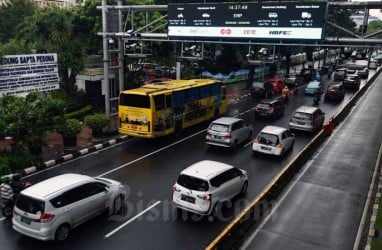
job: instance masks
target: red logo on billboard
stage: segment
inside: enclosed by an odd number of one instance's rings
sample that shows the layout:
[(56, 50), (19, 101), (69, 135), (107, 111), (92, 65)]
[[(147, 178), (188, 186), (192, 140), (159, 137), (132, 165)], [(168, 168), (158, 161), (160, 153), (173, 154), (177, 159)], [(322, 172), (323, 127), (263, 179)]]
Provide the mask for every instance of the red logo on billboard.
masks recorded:
[(243, 34), (248, 35), (255, 35), (256, 34), (256, 30), (243, 30)]
[(220, 32), (222, 35), (230, 35), (232, 33), (231, 29), (227, 28), (229, 29), (221, 29)]

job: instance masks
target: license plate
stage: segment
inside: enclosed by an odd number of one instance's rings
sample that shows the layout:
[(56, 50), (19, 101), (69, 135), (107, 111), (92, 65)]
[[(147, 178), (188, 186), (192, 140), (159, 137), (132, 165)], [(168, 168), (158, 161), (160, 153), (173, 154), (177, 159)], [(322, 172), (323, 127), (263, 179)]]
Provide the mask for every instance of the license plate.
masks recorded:
[(217, 139), (221, 139), (221, 136), (216, 136), (215, 134), (214, 138)]
[(261, 149), (269, 151), (271, 150), (271, 148), (263, 146), (261, 146)]
[(194, 203), (195, 203), (195, 198), (187, 196), (182, 196), (181, 199), (187, 202)]
[(306, 123), (302, 122), (297, 121), (297, 124), (302, 125), (306, 125), (304, 124)]
[(31, 219), (21, 216), (21, 222), (22, 222), (29, 225), (30, 223), (31, 225)]

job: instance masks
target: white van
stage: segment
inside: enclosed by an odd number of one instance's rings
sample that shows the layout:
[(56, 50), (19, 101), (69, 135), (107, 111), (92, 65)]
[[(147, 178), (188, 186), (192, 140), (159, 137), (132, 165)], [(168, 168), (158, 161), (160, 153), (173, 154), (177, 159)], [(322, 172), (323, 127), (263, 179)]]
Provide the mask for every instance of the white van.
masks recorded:
[(119, 213), (123, 206), (124, 198), (126, 194), (125, 188), (118, 182), (114, 180), (103, 178), (94, 178), (89, 176), (78, 174), (64, 174), (46, 180), (24, 189), (16, 200), (12, 222), (15, 230), (20, 233), (39, 240), (52, 240), (63, 241), (68, 237), (70, 230), (97, 215), (107, 211), (111, 214), (114, 213)]

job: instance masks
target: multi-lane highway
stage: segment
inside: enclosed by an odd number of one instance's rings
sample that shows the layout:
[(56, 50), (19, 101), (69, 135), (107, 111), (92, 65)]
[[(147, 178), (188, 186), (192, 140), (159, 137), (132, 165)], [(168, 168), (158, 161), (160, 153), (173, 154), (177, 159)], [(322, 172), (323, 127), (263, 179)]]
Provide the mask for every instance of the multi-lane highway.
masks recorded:
[[(204, 143), (205, 132), (208, 122), (194, 127), (184, 132), (181, 137), (170, 137), (151, 140), (132, 138), (120, 144), (111, 147), (29, 176), (27, 180), (34, 183), (59, 174), (71, 172), (116, 179), (125, 185), (129, 192), (126, 202), (126, 211), (124, 215), (108, 217), (100, 216), (85, 224), (73, 230), (69, 239), (63, 243), (43, 242), (23, 236), (12, 230), (11, 221), (2, 220), (0, 224), (0, 240), (3, 249), (40, 249), (45, 248), (66, 249), (137, 249), (200, 249), (206, 246), (232, 219), (249, 201), (253, 199), (296, 153), (311, 139), (312, 135), (298, 133), (293, 151), (283, 159), (274, 159), (273, 157), (253, 156), (250, 141), (235, 151), (210, 148)], [(202, 218), (188, 214), (178, 214), (171, 203), (172, 195), (172, 187), (180, 171), (191, 164), (202, 159), (209, 159), (223, 162), (239, 167), (248, 171), (249, 181), (248, 193), (245, 197), (234, 201), (231, 208), (223, 210), (223, 217), (218, 219)], [(265, 125), (272, 124), (287, 127), (290, 116), (296, 108), (302, 105), (312, 105), (312, 96), (305, 96), (301, 90), (298, 95), (291, 97), (283, 117), (275, 121), (261, 120), (254, 120), (253, 109), (258, 100), (248, 97), (232, 103), (229, 107), (227, 115), (240, 117), (252, 123), (256, 135)], [(339, 104), (321, 102), (319, 106), (326, 114), (326, 121), (342, 105), (352, 96), (353, 92), (347, 92), (344, 100)]]

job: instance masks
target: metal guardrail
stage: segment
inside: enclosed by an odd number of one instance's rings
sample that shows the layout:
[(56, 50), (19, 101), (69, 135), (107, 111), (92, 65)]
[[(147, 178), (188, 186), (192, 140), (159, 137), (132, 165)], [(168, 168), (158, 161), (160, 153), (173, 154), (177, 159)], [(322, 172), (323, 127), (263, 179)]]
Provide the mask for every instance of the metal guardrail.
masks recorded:
[[(290, 181), (300, 169), (329, 135), (327, 132), (326, 134), (323, 128), (295, 157), (287, 164), (270, 182), (256, 198), (230, 223), (206, 248), (206, 250), (237, 249), (246, 233), (252, 228), (259, 225), (264, 218), (272, 211), (272, 203), (279, 195), (289, 183)], [(344, 105), (340, 111), (336, 113), (333, 117), (334, 126), (336, 126), (345, 119), (350, 112), (352, 108), (369, 87), (379, 75), (382, 71), (381, 67), (367, 82), (360, 90), (356, 92), (350, 100)]]

